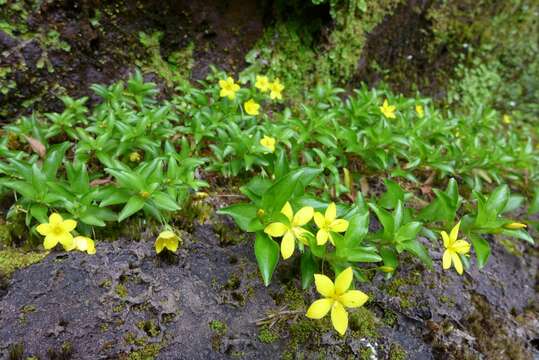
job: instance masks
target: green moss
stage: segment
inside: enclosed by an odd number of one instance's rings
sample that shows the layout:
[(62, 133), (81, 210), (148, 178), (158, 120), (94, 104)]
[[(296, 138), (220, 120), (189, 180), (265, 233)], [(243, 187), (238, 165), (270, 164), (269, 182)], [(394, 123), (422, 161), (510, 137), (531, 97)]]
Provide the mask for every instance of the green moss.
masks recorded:
[(365, 347), (360, 350), (360, 359), (363, 360), (370, 360), (372, 355), (373, 355), (372, 349), (368, 347)]
[(406, 360), (407, 358), (407, 354), (400, 344), (396, 343), (391, 343), (390, 347), (389, 356), (389, 360)]
[(130, 360), (153, 360), (158, 356), (160, 351), (163, 346), (163, 343), (147, 343), (147, 339), (141, 338), (136, 338), (133, 334), (129, 333), (124, 338), (127, 344), (139, 347), (125, 356), (120, 357), (121, 359)]
[(371, 311), (364, 307), (360, 307), (356, 311), (349, 313), (349, 326), (353, 336), (359, 338), (368, 338), (375, 339), (379, 337), (378, 330), (380, 325), (380, 321)]
[(118, 284), (117, 286), (116, 284), (115, 290), (116, 294), (122, 299), (127, 297), (128, 295), (128, 291), (126, 287), (122, 284)]
[(421, 274), (418, 272), (413, 272), (404, 277), (398, 274), (387, 284), (384, 287), (384, 289), (388, 295), (399, 298), (401, 308), (409, 308), (413, 307), (415, 303), (413, 300), (414, 290), (414, 286), (418, 286), (421, 282)]
[(279, 339), (279, 335), (276, 331), (272, 330), (267, 327), (264, 327), (260, 329), (258, 336), (259, 341), (260, 341), (267, 344), (272, 343)]
[(224, 322), (217, 320), (211, 320), (209, 324), (210, 329), (219, 335), (223, 335), (226, 334), (227, 330), (227, 326)]
[(384, 309), (384, 314), (382, 320), (384, 324), (390, 327), (392, 327), (396, 325), (398, 320), (398, 317), (396, 313), (389, 309)]
[(45, 257), (46, 257), (47, 253), (43, 252), (38, 252), (30, 251), (26, 252), (22, 250), (13, 248), (9, 248), (4, 250), (0, 250), (0, 275), (8, 276), (12, 274), (15, 270), (23, 268), (31, 265), (40, 261)]
[(291, 310), (300, 310), (305, 308), (305, 304), (304, 293), (298, 288), (291, 284), (288, 284), (286, 287), (282, 297), (279, 302), (281, 306), (282, 305), (286, 306)]
[(0, 249), (6, 247), (8, 247), (12, 245), (12, 241), (11, 232), (7, 224), (0, 224)]
[(303, 97), (304, 90), (319, 84), (330, 82), (342, 85), (350, 80), (354, 74), (369, 32), (403, 0), (365, 0), (367, 1), (330, 2), (331, 6), (330, 12), (334, 22), (327, 39), (323, 44), (318, 44), (319, 31), (326, 26), (319, 20), (311, 19), (307, 22), (287, 19), (293, 18), (298, 19), (303, 19), (301, 11), (308, 11), (309, 6), (305, 3), (299, 9), (300, 13), (291, 17), (287, 10), (286, 20), (277, 21), (275, 25), (267, 29), (262, 37), (245, 58), (250, 65), (243, 74), (256, 73), (266, 73), (272, 77), (280, 78), (286, 86), (285, 95), (288, 99), (295, 99), (299, 102)]
[(107, 280), (104, 280), (100, 283), (99, 284), (100, 287), (105, 288), (110, 288), (112, 285), (112, 281), (109, 279), (105, 279)]
[(445, 295), (443, 295), (439, 297), (440, 302), (447, 304), (447, 305), (452, 307), (455, 306), (455, 300)]
[(292, 324), (290, 327), (290, 343), (296, 345), (305, 343), (316, 335), (319, 329), (318, 325), (316, 324), (314, 320), (306, 319), (302, 319), (297, 322)]
[(158, 325), (156, 321), (151, 320), (147, 320), (145, 321), (141, 321), (136, 324), (136, 325), (139, 329), (144, 331), (149, 337), (155, 337), (159, 335), (160, 331), (159, 325)]

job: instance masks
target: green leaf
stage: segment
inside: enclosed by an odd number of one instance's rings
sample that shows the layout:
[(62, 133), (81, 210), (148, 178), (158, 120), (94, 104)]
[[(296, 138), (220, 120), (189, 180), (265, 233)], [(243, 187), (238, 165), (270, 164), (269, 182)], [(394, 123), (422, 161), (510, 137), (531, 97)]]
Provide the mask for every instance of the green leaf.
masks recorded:
[(400, 243), (405, 242), (411, 240), (415, 240), (417, 237), (422, 228), (422, 223), (420, 222), (411, 222), (402, 226), (397, 232), (395, 236), (395, 240)]
[(344, 247), (349, 248), (359, 246), (367, 234), (369, 229), (369, 211), (360, 213), (353, 216), (349, 221), (349, 226), (345, 234), (344, 239)]
[(105, 199), (100, 203), (100, 207), (103, 207), (113, 205), (123, 204), (127, 202), (132, 196), (126, 192), (116, 188), (111, 187), (104, 190), (99, 194), (100, 198)]
[(394, 249), (386, 246), (385, 246), (381, 248), (379, 252), (385, 266), (393, 269), (393, 273), (395, 271), (398, 265), (398, 261), (397, 254)]
[(303, 168), (291, 172), (271, 186), (264, 194), (262, 198), (262, 208), (270, 212), (280, 211), (286, 202), (290, 200), (292, 196), (297, 192), (303, 193), (304, 189), (322, 170), (309, 168)]
[(483, 268), (487, 262), (491, 252), (490, 246), (486, 240), (480, 235), (473, 233), (469, 233), (468, 236), (473, 245), (477, 257), (477, 261), (479, 269)]
[(385, 237), (389, 237), (393, 235), (394, 231), (394, 222), (393, 217), (387, 210), (380, 208), (374, 204), (370, 203), (368, 204), (375, 213), (384, 229), (383, 228), (384, 235)]
[(378, 262), (382, 261), (382, 257), (375, 252), (371, 251), (366, 251), (365, 248), (357, 247), (359, 248), (354, 248), (348, 249), (346, 253), (346, 257), (347, 261), (352, 262), (365, 262), (369, 263), (374, 262)]
[(144, 207), (145, 203), (145, 199), (139, 196), (132, 196), (128, 201), (124, 207), (121, 211), (118, 216), (118, 222), (120, 222), (139, 211), (140, 210)]
[(387, 179), (384, 182), (387, 190), (381, 197), (378, 202), (378, 205), (383, 207), (387, 209), (394, 209), (397, 205), (399, 201), (404, 202), (405, 195), (405, 191), (401, 188), (399, 184), (391, 180)]
[(503, 231), (502, 229), (502, 234), (522, 240), (526, 241), (531, 244), (533, 245), (534, 244), (534, 240), (533, 239), (526, 230), (520, 229), (522, 230), (516, 230), (504, 229)]
[(267, 235), (259, 230), (256, 234), (255, 242), (254, 246), (255, 250), (255, 255), (265, 286), (269, 285), (274, 271), (278, 263), (279, 259), (279, 244), (273, 240)]
[(235, 204), (217, 211), (218, 214), (229, 215), (234, 219), (236, 223), (243, 231), (250, 232), (259, 231), (263, 229), (262, 223), (258, 220), (257, 215), (258, 209), (255, 205), (249, 204)]
[(176, 211), (182, 209), (172, 197), (166, 193), (157, 191), (157, 192), (152, 193), (151, 198), (157, 208), (168, 211)]
[(505, 207), (509, 199), (510, 191), (508, 185), (503, 185), (496, 188), (490, 195), (486, 203), (486, 208), (488, 212), (496, 216), (500, 214)]
[(400, 243), (401, 247), (411, 253), (418, 257), (423, 263), (429, 267), (432, 267), (432, 260), (428, 253), (428, 252), (424, 246), (416, 239), (408, 241), (407, 241)]
[(309, 288), (314, 278), (314, 274), (317, 268), (314, 260), (311, 253), (310, 249), (306, 248), (304, 252), (301, 257), (301, 262), (300, 266), (301, 270), (301, 276), (302, 288), (305, 289)]
[(43, 205), (35, 204), (30, 207), (30, 212), (33, 218), (34, 217), (38, 222), (43, 223), (48, 223), (48, 215), (47, 217), (48, 208)]
[(533, 215), (539, 213), (539, 188), (536, 188), (534, 192), (534, 194), (529, 206), (528, 210), (528, 214)]

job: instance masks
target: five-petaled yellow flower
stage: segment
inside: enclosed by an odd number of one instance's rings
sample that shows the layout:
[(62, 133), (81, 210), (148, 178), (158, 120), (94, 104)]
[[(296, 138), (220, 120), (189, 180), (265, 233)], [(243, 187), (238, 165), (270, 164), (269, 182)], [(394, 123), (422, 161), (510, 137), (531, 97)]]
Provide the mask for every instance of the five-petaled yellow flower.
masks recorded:
[(504, 227), (508, 229), (515, 230), (523, 229), (527, 227), (527, 225), (522, 223), (516, 222), (511, 222), (513, 223), (506, 224)]
[(227, 77), (227, 79), (225, 80), (219, 80), (219, 85), (221, 89), (220, 92), (220, 97), (227, 97), (231, 100), (235, 99), (236, 92), (240, 89), (240, 86), (233, 81), (235, 80), (231, 77)]
[(449, 235), (444, 231), (441, 232), (442, 237), (444, 246), (446, 249), (443, 254), (442, 264), (444, 269), (450, 269), (452, 262), (456, 270), (459, 275), (462, 275), (463, 271), (463, 267), (462, 262), (459, 255), (465, 255), (469, 253), (470, 249), (470, 244), (463, 240), (457, 240), (460, 224), (460, 220), (452, 229)]
[(284, 89), (284, 85), (280, 83), (279, 79), (275, 79), (269, 86), (270, 92), (270, 98), (273, 99), (282, 99), (282, 92)]
[(324, 245), (328, 239), (333, 243), (334, 243), (330, 233), (334, 232), (339, 233), (346, 231), (349, 225), (348, 221), (343, 219), (336, 219), (336, 206), (333, 202), (328, 205), (324, 215), (317, 211), (314, 215), (314, 220), (319, 229), (316, 236), (318, 246), (319, 245)]
[(77, 224), (76, 220), (64, 220), (61, 215), (57, 213), (54, 213), (49, 216), (49, 223), (39, 224), (36, 229), (41, 235), (45, 236), (43, 247), (47, 250), (54, 248), (59, 243), (63, 246), (66, 251), (71, 251), (74, 247), (74, 243), (73, 236), (70, 232), (76, 228)]
[(270, 91), (270, 83), (268, 77), (266, 76), (257, 75), (256, 77), (256, 81), (255, 86), (257, 88), (262, 92), (267, 92), (269, 89)]
[(382, 106), (379, 107), (380, 110), (386, 118), (391, 119), (395, 119), (396, 117), (395, 113), (396, 109), (396, 106), (392, 105), (389, 105), (388, 101), (389, 100), (385, 99)]
[(506, 114), (504, 115), (503, 116), (503, 122), (506, 124), (510, 124), (512, 123), (512, 119), (511, 116), (510, 116)]
[(260, 106), (258, 103), (256, 103), (252, 98), (244, 103), (244, 108), (247, 114), (253, 116), (255, 116), (259, 114), (259, 110)]
[(92, 255), (96, 253), (94, 241), (91, 238), (83, 236), (78, 236), (73, 239), (74, 241), (74, 248), (78, 250), (83, 252), (87, 252), (88, 254)]
[(281, 241), (281, 254), (284, 260), (293, 255), (295, 247), (295, 238), (307, 245), (307, 241), (304, 237), (308, 231), (308, 230), (301, 228), (312, 219), (314, 211), (313, 207), (302, 207), (294, 216), (293, 209), (288, 201), (282, 208), (281, 213), (285, 215), (289, 221), (288, 225), (280, 222), (275, 222), (268, 225), (263, 231), (272, 237), (283, 237)]
[(322, 274), (314, 274), (316, 289), (324, 298), (314, 301), (307, 311), (306, 316), (312, 319), (322, 319), (331, 309), (331, 320), (334, 328), (341, 336), (344, 335), (348, 327), (348, 315), (345, 307), (352, 308), (356, 308), (361, 306), (368, 300), (368, 296), (364, 293), (358, 290), (349, 290), (353, 280), (353, 272), (350, 266), (336, 277), (335, 284), (326, 276)]
[(172, 252), (176, 252), (180, 242), (180, 238), (172, 231), (167, 230), (160, 233), (157, 238), (155, 242), (155, 249), (157, 254), (161, 253), (165, 248)]
[(260, 141), (260, 144), (270, 152), (272, 153), (275, 151), (275, 147), (276, 141), (274, 138), (270, 137), (269, 137), (265, 135)]
[(424, 109), (422, 105), (418, 104), (415, 106), (415, 110), (419, 118), (423, 118), (424, 116)]

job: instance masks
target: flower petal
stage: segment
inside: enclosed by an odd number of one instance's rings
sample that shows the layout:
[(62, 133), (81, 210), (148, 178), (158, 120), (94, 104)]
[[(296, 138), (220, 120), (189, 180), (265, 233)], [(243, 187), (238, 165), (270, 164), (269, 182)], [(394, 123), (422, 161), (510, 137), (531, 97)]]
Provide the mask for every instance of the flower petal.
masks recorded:
[(281, 241), (281, 254), (283, 258), (283, 259), (287, 259), (292, 256), (295, 246), (295, 238), (292, 232), (293, 231), (287, 231)]
[(170, 239), (176, 237), (175, 233), (169, 230), (164, 230), (166, 231), (162, 231), (158, 236), (158, 237), (166, 239)]
[(326, 230), (320, 229), (317, 233), (316, 237), (318, 246), (319, 245), (324, 245), (327, 241), (329, 237), (329, 233)]
[(344, 294), (350, 287), (352, 283), (353, 279), (353, 272), (351, 267), (349, 267), (344, 270), (336, 277), (335, 284), (335, 293), (338, 295)]
[(155, 249), (157, 254), (161, 253), (164, 248), (165, 245), (164, 240), (163, 238), (157, 238), (157, 240), (155, 242)]
[(49, 234), (51, 230), (51, 226), (48, 224), (41, 224), (36, 227), (37, 232), (42, 235), (45, 236)]
[(339, 297), (339, 301), (346, 307), (353, 308), (359, 307), (365, 304), (365, 303), (368, 299), (367, 295), (361, 291), (357, 290), (351, 290), (346, 292)]
[(460, 258), (458, 254), (454, 252), (451, 253), (451, 258), (455, 268), (458, 274), (461, 275), (463, 274), (463, 266)]
[(451, 251), (449, 250), (445, 250), (443, 254), (442, 265), (445, 270), (449, 269), (451, 265)]
[(323, 228), (325, 225), (325, 219), (324, 215), (319, 212), (315, 212), (317, 213), (314, 213), (314, 221), (318, 228)]
[(44, 240), (44, 241), (43, 245), (46, 250), (49, 250), (55, 247), (58, 243), (58, 237), (53, 235), (47, 235)]
[(75, 244), (73, 236), (69, 233), (66, 232), (61, 235), (60, 236), (58, 239), (59, 243), (62, 244), (63, 247), (65, 251), (70, 251), (74, 249), (75, 248)]
[(302, 226), (308, 223), (313, 217), (314, 213), (314, 209), (311, 207), (306, 206), (300, 209), (295, 215), (292, 222), (294, 226)]
[(334, 301), (333, 299), (319, 299), (312, 303), (308, 309), (306, 315), (308, 318), (315, 319), (320, 319), (322, 318), (328, 313), (332, 306)]
[(331, 223), (330, 228), (331, 231), (340, 233), (341, 232), (345, 232), (347, 229), (349, 225), (349, 222), (346, 220), (342, 219), (338, 219), (336, 220), (335, 220)]
[(276, 222), (277, 223), (272, 223), (267, 226), (264, 230), (264, 232), (273, 237), (280, 237), (284, 235), (288, 230), (288, 226), (282, 223)]
[(178, 248), (179, 241), (178, 240), (175, 236), (171, 238), (165, 238), (165, 245), (169, 251), (174, 252), (176, 252)]
[(445, 248), (448, 248), (450, 245), (450, 241), (449, 236), (446, 231), (441, 231), (441, 235), (443, 240), (443, 244)]
[(457, 239), (460, 226), (460, 220), (453, 228), (451, 231), (450, 236), (450, 242), (451, 244), (455, 242)]
[(285, 215), (291, 223), (293, 220), (293, 210), (289, 202), (286, 202), (286, 203), (281, 210), (281, 213)]
[(452, 246), (452, 248), (456, 253), (461, 254), (467, 254), (470, 250), (470, 244), (467, 242), (463, 240), (457, 240)]
[(63, 220), (62, 216), (61, 215), (57, 213), (54, 213), (49, 216), (49, 224), (57, 224), (62, 222)]
[(336, 206), (334, 202), (333, 202), (329, 204), (325, 212), (325, 218), (328, 223), (329, 223), (333, 222), (336, 218)]
[(332, 297), (335, 293), (335, 287), (333, 283), (330, 278), (322, 274), (314, 274), (315, 284), (317, 291), (323, 296), (327, 298)]
[(335, 302), (332, 307), (331, 316), (332, 323), (335, 329), (341, 336), (345, 334), (348, 326), (348, 316), (347, 312), (342, 304), (338, 302)]
[(74, 220), (70, 219), (62, 222), (61, 226), (62, 228), (65, 232), (69, 232), (73, 231), (76, 227), (77, 226), (77, 222)]

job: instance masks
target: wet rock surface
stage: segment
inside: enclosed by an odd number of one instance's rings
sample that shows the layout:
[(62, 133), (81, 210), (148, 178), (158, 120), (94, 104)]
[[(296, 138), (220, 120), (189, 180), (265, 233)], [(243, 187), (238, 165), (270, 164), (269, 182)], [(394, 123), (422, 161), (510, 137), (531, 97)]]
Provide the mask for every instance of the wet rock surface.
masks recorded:
[[(372, 297), (364, 308), (351, 312), (349, 333), (342, 339), (332, 330), (328, 319), (316, 322), (304, 318), (305, 309), (317, 296), (312, 288), (303, 295), (293, 275), (297, 262), (281, 263), (270, 287), (265, 288), (259, 278), (250, 238), (236, 245), (225, 246), (211, 225), (195, 226), (191, 234), (182, 233), (183, 245), (177, 255), (156, 256), (151, 241), (137, 242), (122, 240), (111, 243), (99, 243), (94, 257), (79, 253), (52, 253), (43, 261), (15, 273), (0, 303), (0, 357), (11, 356), (49, 358), (95, 359), (211, 359), (244, 358), (248, 359), (301, 358), (459, 359), (484, 357), (490, 359), (530, 359), (539, 355), (536, 348), (539, 329), (537, 317), (535, 283), (537, 258), (526, 254), (522, 258), (511, 255), (500, 245), (495, 245), (490, 263), (481, 272), (474, 267), (462, 277), (441, 269), (439, 260), (431, 271), (411, 259), (404, 259), (397, 275), (389, 282), (378, 273), (370, 283), (356, 285)], [(431, 253), (436, 260), (442, 254)]]

